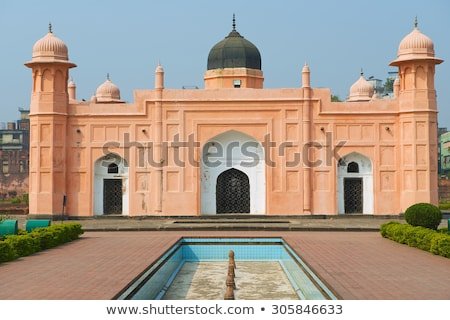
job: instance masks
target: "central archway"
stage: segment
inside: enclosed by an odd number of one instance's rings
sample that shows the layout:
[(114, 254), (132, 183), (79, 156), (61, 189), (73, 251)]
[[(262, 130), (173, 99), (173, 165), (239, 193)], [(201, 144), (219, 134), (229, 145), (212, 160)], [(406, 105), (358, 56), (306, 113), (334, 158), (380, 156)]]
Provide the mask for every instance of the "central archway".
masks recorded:
[(201, 168), (201, 213), (204, 215), (211, 215), (223, 213), (238, 213), (265, 214), (266, 198), (266, 187), (265, 172), (264, 151), (262, 145), (254, 138), (241, 132), (231, 130), (218, 135), (206, 142), (202, 149)]

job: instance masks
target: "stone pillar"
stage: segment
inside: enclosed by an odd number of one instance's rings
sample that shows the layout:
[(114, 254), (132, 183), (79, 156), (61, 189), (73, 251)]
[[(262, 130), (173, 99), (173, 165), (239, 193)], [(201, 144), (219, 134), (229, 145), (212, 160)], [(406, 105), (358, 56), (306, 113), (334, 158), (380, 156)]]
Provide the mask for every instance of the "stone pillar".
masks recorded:
[[(303, 143), (307, 144), (312, 142), (311, 137), (312, 139), (312, 109), (311, 97), (310, 76), (310, 71), (309, 67), (306, 63), (302, 70), (303, 105), (303, 115), (302, 119), (303, 135)], [(312, 170), (311, 165), (313, 153), (312, 155), (313, 148), (308, 148), (308, 153), (307, 151), (308, 159), (303, 159), (303, 214), (312, 214)]]
[(155, 71), (155, 90), (156, 90), (154, 119), (154, 138), (155, 136), (154, 145), (154, 159), (157, 164), (155, 169), (156, 177), (156, 183), (154, 187), (155, 197), (155, 215), (161, 215), (163, 207), (162, 205), (163, 191), (163, 170), (164, 162), (162, 152), (162, 138), (163, 126), (162, 122), (163, 117), (162, 112), (162, 99), (164, 87), (164, 71), (161, 65), (158, 65)]

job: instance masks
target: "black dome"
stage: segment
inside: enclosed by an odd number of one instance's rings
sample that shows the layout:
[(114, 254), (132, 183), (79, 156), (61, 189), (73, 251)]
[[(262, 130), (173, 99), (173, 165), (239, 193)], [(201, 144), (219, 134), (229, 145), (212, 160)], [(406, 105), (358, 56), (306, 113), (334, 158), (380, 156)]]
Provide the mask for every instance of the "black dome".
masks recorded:
[(237, 68), (242, 67), (261, 70), (261, 56), (259, 51), (256, 46), (239, 34), (235, 29), (234, 22), (233, 25), (233, 29), (226, 38), (215, 45), (210, 51), (208, 57), (207, 70), (226, 68)]

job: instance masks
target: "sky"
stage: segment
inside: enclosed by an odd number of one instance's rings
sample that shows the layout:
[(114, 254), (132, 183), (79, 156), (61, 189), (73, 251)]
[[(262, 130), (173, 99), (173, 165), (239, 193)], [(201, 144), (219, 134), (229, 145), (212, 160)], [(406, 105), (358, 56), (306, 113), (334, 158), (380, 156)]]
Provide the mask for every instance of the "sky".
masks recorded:
[(302, 67), (306, 61), (311, 68), (311, 82), (313, 87), (329, 87), (333, 93), (345, 99), (352, 84), (358, 79), (362, 67), (366, 77), (372, 76), (384, 80), (395, 68), (387, 66), (395, 57), (400, 40), (412, 30), (414, 17), (418, 17), (419, 29), (434, 41), (436, 56), (447, 61), (436, 67), (436, 88), (438, 97), (439, 127), (450, 127), (450, 6), (449, 0), (382, 0), (374, 1), (352, 0), (341, 1), (261, 0), (233, 0), (223, 1), (201, 0), (128, 1), (122, 0), (74, 1), (48, 0), (32, 1), (17, 0), (13, 1), (0, 1), (0, 94), (1, 98), (0, 122), (13, 121), (19, 117), (18, 107), (28, 108), (30, 103), (31, 71), (22, 64), (31, 59), (32, 45), (48, 32), (48, 23), (52, 22), (54, 34), (67, 44), (70, 58), (78, 67), (70, 70), (77, 87), (77, 99), (89, 99), (109, 73), (112, 81), (120, 87), (122, 99), (133, 102), (133, 89), (153, 88), (155, 68), (160, 61), (165, 70), (165, 86), (170, 89), (185, 86), (203, 86), (203, 77), (206, 67), (209, 50), (231, 31), (232, 15), (236, 14), (237, 30), (260, 49), (266, 88), (296, 87), (300, 85)]

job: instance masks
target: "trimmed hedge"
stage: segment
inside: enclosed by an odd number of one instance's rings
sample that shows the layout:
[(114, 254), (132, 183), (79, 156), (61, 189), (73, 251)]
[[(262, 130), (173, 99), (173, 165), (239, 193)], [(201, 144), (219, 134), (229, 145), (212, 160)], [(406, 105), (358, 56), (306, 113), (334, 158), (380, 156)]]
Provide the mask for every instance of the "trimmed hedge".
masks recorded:
[(439, 208), (431, 204), (427, 203), (418, 203), (409, 207), (405, 212), (405, 219), (407, 223), (413, 226), (421, 226), (427, 228), (436, 230), (440, 223), (442, 219), (442, 214)]
[(444, 256), (442, 257), (450, 258), (450, 235), (423, 227), (415, 227), (407, 224), (403, 224), (396, 222), (390, 222), (382, 225), (380, 230), (383, 237), (390, 239), (403, 244), (406, 244), (412, 247), (416, 247), (434, 254)]
[(19, 257), (26, 256), (42, 250), (58, 246), (59, 245), (77, 239), (83, 232), (80, 224), (76, 223), (65, 223), (42, 228), (38, 228), (29, 233), (20, 232), (20, 235), (15, 235), (7, 236), (4, 240), (0, 241), (0, 263), (13, 260)]
[(12, 247), (11, 244), (4, 241), (0, 241), (0, 263), (3, 262), (10, 261), (15, 259), (19, 257)]
[(9, 243), (18, 256), (27, 256), (32, 254), (40, 250), (39, 239), (35, 238), (28, 234), (26, 235), (17, 235), (7, 236), (4, 242)]
[(83, 232), (80, 224), (74, 223), (68, 223), (62, 224), (52, 225), (48, 227), (42, 228), (37, 228), (32, 231), (30, 235), (40, 240), (40, 246), (41, 250), (43, 250), (54, 247), (61, 244), (77, 239)]

